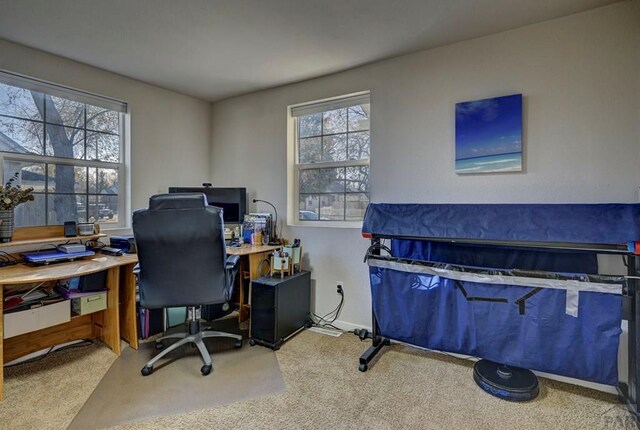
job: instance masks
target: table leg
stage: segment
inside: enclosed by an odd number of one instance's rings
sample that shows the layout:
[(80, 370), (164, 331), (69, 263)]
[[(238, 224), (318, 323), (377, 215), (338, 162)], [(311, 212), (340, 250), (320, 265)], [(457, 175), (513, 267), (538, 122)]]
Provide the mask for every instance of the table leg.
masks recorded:
[(249, 318), (247, 303), (247, 298), (245, 294), (245, 273), (248, 273), (247, 266), (247, 256), (241, 256), (240, 261), (240, 269), (237, 276), (239, 277), (238, 286), (239, 284), (239, 294), (238, 298), (239, 302), (239, 307), (238, 312), (239, 322), (243, 322)]
[[(270, 253), (269, 251), (266, 252), (250, 254), (249, 256), (249, 269), (250, 277), (248, 295), (249, 295), (247, 307), (247, 313), (250, 317), (251, 305), (252, 281), (257, 279), (264, 275), (261, 272), (261, 265), (264, 260), (269, 257)], [(250, 323), (249, 325), (249, 334), (251, 337)], [(268, 275), (269, 273), (264, 274)]]
[(113, 350), (117, 355), (121, 355), (120, 338), (119, 282), (120, 270), (119, 266), (108, 269), (106, 282), (107, 288), (107, 309), (95, 315), (94, 322), (97, 337)]
[(133, 272), (134, 264), (121, 266), (120, 273), (120, 336), (134, 349), (138, 349), (138, 339), (136, 313), (136, 280)]
[[(3, 296), (3, 290), (4, 286), (0, 284), (0, 365), (4, 365), (3, 339), (3, 305), (4, 301)], [(0, 373), (0, 400), (2, 400), (4, 396), (4, 367)]]

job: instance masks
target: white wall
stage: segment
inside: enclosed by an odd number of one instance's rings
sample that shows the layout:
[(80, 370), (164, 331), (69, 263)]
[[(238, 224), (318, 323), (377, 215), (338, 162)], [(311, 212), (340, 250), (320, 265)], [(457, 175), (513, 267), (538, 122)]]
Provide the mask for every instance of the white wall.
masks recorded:
[(196, 185), (208, 180), (211, 136), (210, 121), (211, 104), (206, 102), (50, 54), (5, 41), (0, 39), (0, 69), (18, 73), (125, 101), (129, 104), (131, 115), (131, 200), (133, 209), (147, 206), (149, 196), (159, 192), (166, 192), (169, 185)]
[[(372, 104), (371, 196), (373, 202), (505, 202), (635, 202), (640, 181), (640, 9), (638, 1), (625, 2), (536, 25), (384, 61), (325, 77), (222, 101), (213, 105), (211, 175), (215, 186), (247, 186), (250, 196), (272, 201), (286, 217), (286, 111), (287, 105), (370, 89)], [(526, 173), (458, 177), (454, 172), (454, 103), (513, 93), (524, 93), (524, 137)], [(361, 262), (367, 245), (357, 229), (294, 227), (284, 229), (288, 238), (301, 237), (316, 281), (316, 312), (327, 312), (336, 305), (335, 280), (345, 281), (346, 305), (340, 320), (357, 325), (370, 326), (370, 300), (366, 266)]]

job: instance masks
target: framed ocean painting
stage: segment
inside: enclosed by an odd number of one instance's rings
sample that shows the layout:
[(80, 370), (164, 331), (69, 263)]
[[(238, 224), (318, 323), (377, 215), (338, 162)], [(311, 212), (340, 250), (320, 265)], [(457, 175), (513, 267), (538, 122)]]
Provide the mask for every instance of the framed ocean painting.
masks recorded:
[(522, 93), (505, 96), (459, 103), (456, 104), (455, 115), (455, 169), (457, 174), (471, 174), (505, 172), (522, 172)]

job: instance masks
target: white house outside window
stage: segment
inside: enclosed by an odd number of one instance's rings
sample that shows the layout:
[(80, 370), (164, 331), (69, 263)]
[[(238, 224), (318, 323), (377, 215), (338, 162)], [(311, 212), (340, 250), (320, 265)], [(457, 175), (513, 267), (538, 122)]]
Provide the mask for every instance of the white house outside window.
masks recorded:
[(298, 210), (294, 212), (298, 222), (331, 225), (337, 222), (356, 222), (362, 220), (369, 201), (370, 189), (369, 183), (370, 137), (370, 97), (368, 92), (290, 107), (290, 115), (293, 120), (295, 148), (294, 163), (295, 196), (293, 200)]
[(6, 72), (0, 72), (0, 156), (2, 160), (2, 176), (5, 183), (17, 172), (20, 185), (34, 187), (36, 200), (17, 206), (15, 213), (16, 226), (58, 225), (68, 221), (103, 223), (113, 227), (124, 226), (124, 121), (127, 110), (125, 103)]

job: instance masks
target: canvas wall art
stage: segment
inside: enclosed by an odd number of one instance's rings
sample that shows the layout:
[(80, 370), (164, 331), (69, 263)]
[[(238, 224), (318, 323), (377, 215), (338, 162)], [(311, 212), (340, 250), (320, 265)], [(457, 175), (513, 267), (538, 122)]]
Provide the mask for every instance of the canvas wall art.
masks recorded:
[(455, 168), (457, 174), (471, 174), (505, 172), (522, 172), (522, 93), (505, 96), (466, 102), (456, 103), (455, 136)]

